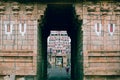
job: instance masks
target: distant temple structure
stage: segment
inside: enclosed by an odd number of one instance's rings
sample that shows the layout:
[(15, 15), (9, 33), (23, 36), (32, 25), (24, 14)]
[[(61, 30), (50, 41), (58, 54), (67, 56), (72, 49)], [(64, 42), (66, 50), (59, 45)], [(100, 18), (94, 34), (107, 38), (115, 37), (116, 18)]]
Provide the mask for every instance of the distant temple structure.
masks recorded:
[(51, 65), (52, 66), (67, 67), (65, 66), (70, 65), (71, 57), (71, 40), (66, 31), (51, 31), (50, 36), (48, 38), (48, 47), (47, 45), (48, 49), (48, 56), (47, 54), (48, 58), (48, 61)]

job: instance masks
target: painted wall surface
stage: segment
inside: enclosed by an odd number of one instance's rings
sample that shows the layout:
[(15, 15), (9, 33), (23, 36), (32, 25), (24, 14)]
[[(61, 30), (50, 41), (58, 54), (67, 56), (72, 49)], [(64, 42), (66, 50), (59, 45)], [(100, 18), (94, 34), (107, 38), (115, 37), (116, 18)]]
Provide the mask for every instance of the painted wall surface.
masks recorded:
[(37, 38), (38, 18), (39, 20), (42, 14), (43, 16), (44, 6), (43, 4), (41, 8), (40, 6), (42, 5), (26, 4), (22, 4), (14, 2), (1, 2), (0, 5), (0, 73), (1, 79), (5, 77), (7, 76), (5, 75), (11, 75), (13, 74), (19, 76), (31, 75), (33, 76), (37, 74)]
[[(119, 69), (120, 63), (120, 6), (119, 8), (120, 3), (110, 2), (103, 2), (93, 3), (89, 2), (83, 5), (81, 4), (77, 4), (76, 7), (76, 11), (77, 15), (81, 15), (80, 16), (79, 18), (83, 20), (83, 26), (82, 24), (83, 34), (83, 45), (84, 65), (84, 80), (119, 80), (120, 78), (120, 67)], [(112, 77), (115, 76), (116, 74), (116, 77)]]

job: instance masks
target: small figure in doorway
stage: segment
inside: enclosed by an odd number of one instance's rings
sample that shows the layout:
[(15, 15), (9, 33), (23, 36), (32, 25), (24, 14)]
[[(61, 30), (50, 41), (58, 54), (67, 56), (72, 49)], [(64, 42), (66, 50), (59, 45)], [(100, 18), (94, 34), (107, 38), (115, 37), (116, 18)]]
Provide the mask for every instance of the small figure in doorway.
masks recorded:
[(69, 70), (70, 68), (67, 64), (66, 69), (67, 76), (69, 74)]

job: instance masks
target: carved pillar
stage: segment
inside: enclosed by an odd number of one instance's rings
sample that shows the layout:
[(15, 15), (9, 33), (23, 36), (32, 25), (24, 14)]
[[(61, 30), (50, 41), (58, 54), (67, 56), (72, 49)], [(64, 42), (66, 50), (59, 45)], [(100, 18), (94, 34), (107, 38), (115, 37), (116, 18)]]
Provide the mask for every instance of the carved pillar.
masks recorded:
[(38, 43), (37, 50), (38, 50), (37, 55), (38, 55), (37, 58), (37, 80), (46, 80), (47, 76), (47, 55), (46, 57), (47, 53), (47, 34), (45, 33), (46, 31), (44, 29), (44, 15), (46, 14), (44, 14), (46, 7), (46, 5), (38, 4), (37, 7), (37, 15), (39, 23), (37, 31), (38, 31), (37, 36), (36, 34), (37, 38), (37, 45)]

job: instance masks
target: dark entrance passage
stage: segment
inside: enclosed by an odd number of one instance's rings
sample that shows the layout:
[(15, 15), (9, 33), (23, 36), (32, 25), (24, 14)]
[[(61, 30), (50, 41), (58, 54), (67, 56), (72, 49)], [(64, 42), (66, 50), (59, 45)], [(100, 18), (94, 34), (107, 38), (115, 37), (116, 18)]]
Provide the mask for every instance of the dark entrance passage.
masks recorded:
[[(82, 21), (80, 21), (77, 19), (77, 15), (75, 15), (74, 6), (71, 4), (48, 4), (46, 11), (43, 17), (41, 18), (43, 18), (39, 25), (38, 30), (38, 44), (39, 42), (38, 46), (39, 50), (38, 48), (39, 55), (38, 53), (38, 70), (37, 74), (38, 74), (37, 76), (38, 80), (47, 80), (47, 39), (50, 34), (50, 31), (53, 30), (61, 31), (63, 30), (67, 31), (68, 36), (70, 36), (71, 40), (71, 80), (82, 80), (83, 72), (83, 58), (82, 56), (84, 55), (80, 55), (80, 53), (82, 50), (82, 34), (81, 25)], [(61, 80), (64, 80), (62, 79), (62, 78), (58, 78)], [(63, 79), (66, 80), (67, 80), (67, 78), (65, 78)], [(58, 80), (59, 79), (54, 79), (54, 80)]]

